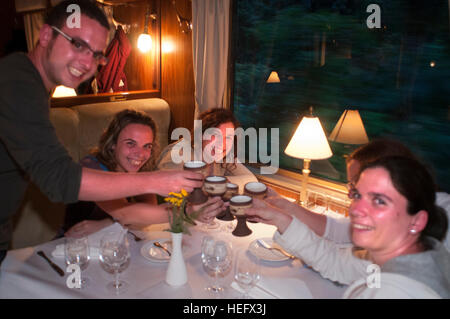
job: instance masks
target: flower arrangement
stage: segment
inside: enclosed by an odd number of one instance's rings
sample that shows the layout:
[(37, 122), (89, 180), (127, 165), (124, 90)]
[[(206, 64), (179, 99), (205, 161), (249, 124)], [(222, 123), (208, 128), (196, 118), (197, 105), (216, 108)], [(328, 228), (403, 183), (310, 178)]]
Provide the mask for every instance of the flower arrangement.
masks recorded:
[(180, 193), (171, 192), (168, 197), (163, 200), (171, 204), (171, 212), (169, 209), (169, 222), (170, 228), (165, 230), (174, 233), (180, 233), (191, 234), (188, 228), (191, 226), (196, 225), (194, 219), (198, 216), (199, 212), (197, 211), (187, 214), (185, 210), (186, 208), (188, 194), (183, 188)]

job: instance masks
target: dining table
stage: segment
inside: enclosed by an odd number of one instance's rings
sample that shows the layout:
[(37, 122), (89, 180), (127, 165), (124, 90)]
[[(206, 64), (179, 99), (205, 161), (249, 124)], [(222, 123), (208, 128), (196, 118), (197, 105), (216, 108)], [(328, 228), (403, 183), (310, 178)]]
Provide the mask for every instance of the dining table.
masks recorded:
[[(195, 226), (189, 228), (190, 234), (183, 234), (182, 243), (182, 252), (187, 272), (187, 283), (180, 286), (171, 286), (165, 281), (169, 258), (158, 260), (149, 255), (149, 249), (157, 249), (151, 245), (154, 241), (165, 242), (170, 241), (171, 233), (167, 231), (168, 224), (159, 224), (127, 232), (130, 252), (130, 262), (127, 268), (120, 273), (120, 278), (128, 283), (128, 290), (118, 295), (106, 289), (107, 283), (113, 280), (113, 275), (102, 268), (98, 256), (91, 256), (88, 267), (82, 271), (82, 276), (89, 279), (89, 285), (80, 289), (68, 287), (68, 276), (72, 273), (67, 271), (64, 254), (56, 254), (64, 243), (64, 237), (34, 246), (9, 251), (0, 268), (0, 298), (5, 299), (25, 298), (30, 299), (67, 299), (71, 298), (100, 299), (120, 298), (133, 299), (238, 299), (243, 297), (243, 293), (237, 288), (232, 267), (219, 279), (224, 291), (217, 292), (206, 289), (213, 280), (202, 264), (201, 253), (202, 239), (207, 236), (230, 243), (233, 252), (243, 249), (247, 255), (260, 263), (260, 277), (270, 283), (274, 290), (266, 289), (266, 295), (253, 295), (253, 298), (307, 299), (335, 299), (341, 297), (346, 287), (324, 278), (297, 258), (280, 258), (266, 258), (267, 253), (259, 255), (255, 248), (266, 249), (255, 245), (257, 240), (262, 238), (270, 242), (276, 230), (274, 226), (261, 223), (247, 223), (252, 232), (249, 236), (236, 237), (231, 233), (236, 222), (217, 220), (218, 227), (210, 229), (200, 222)], [(66, 272), (62, 277), (36, 252), (41, 251), (54, 263)], [(98, 238), (109, 229), (105, 228), (94, 235)]]

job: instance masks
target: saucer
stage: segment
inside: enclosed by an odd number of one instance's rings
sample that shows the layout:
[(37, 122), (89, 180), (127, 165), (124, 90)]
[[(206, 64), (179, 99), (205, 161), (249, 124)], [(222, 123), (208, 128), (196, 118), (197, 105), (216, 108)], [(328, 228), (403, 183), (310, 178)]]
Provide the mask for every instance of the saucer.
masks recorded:
[(172, 242), (170, 239), (164, 238), (166, 239), (158, 239), (152, 240), (146, 243), (142, 246), (140, 251), (142, 256), (147, 259), (153, 262), (158, 262), (162, 263), (169, 262), (170, 258), (170, 257), (166, 251), (161, 248), (154, 246), (154, 242), (159, 242), (162, 246), (166, 248), (170, 251), (172, 251)]

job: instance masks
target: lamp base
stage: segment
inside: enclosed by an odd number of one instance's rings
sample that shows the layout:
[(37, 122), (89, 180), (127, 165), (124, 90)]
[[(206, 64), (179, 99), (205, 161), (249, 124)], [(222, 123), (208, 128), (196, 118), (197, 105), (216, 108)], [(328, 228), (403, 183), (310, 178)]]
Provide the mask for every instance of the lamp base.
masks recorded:
[(310, 172), (310, 168), (309, 170), (311, 160), (305, 158), (303, 163), (304, 165), (302, 172), (303, 176), (301, 193), (300, 200), (300, 205), (304, 207), (306, 207), (307, 201), (307, 194), (306, 196), (307, 190), (307, 183)]

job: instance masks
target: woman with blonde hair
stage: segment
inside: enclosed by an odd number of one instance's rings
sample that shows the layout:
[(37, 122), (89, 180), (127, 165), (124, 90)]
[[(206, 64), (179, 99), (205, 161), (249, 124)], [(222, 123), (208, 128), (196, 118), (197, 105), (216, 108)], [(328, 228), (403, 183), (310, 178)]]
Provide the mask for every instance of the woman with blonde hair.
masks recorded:
[[(345, 291), (344, 298), (450, 298), (450, 254), (441, 243), (448, 229), (448, 219), (443, 209), (435, 205), (436, 196), (433, 178), (424, 166), (416, 160), (411, 158), (394, 156), (382, 158), (362, 167), (355, 184), (350, 208), (351, 238), (355, 247), (340, 248), (333, 242), (318, 236), (297, 218), (261, 201), (255, 201), (253, 208), (247, 210), (246, 214), (259, 221), (275, 225), (278, 229), (274, 236), (274, 240), (290, 253), (300, 258), (324, 277), (350, 286)], [(376, 277), (374, 282), (367, 281)]]

